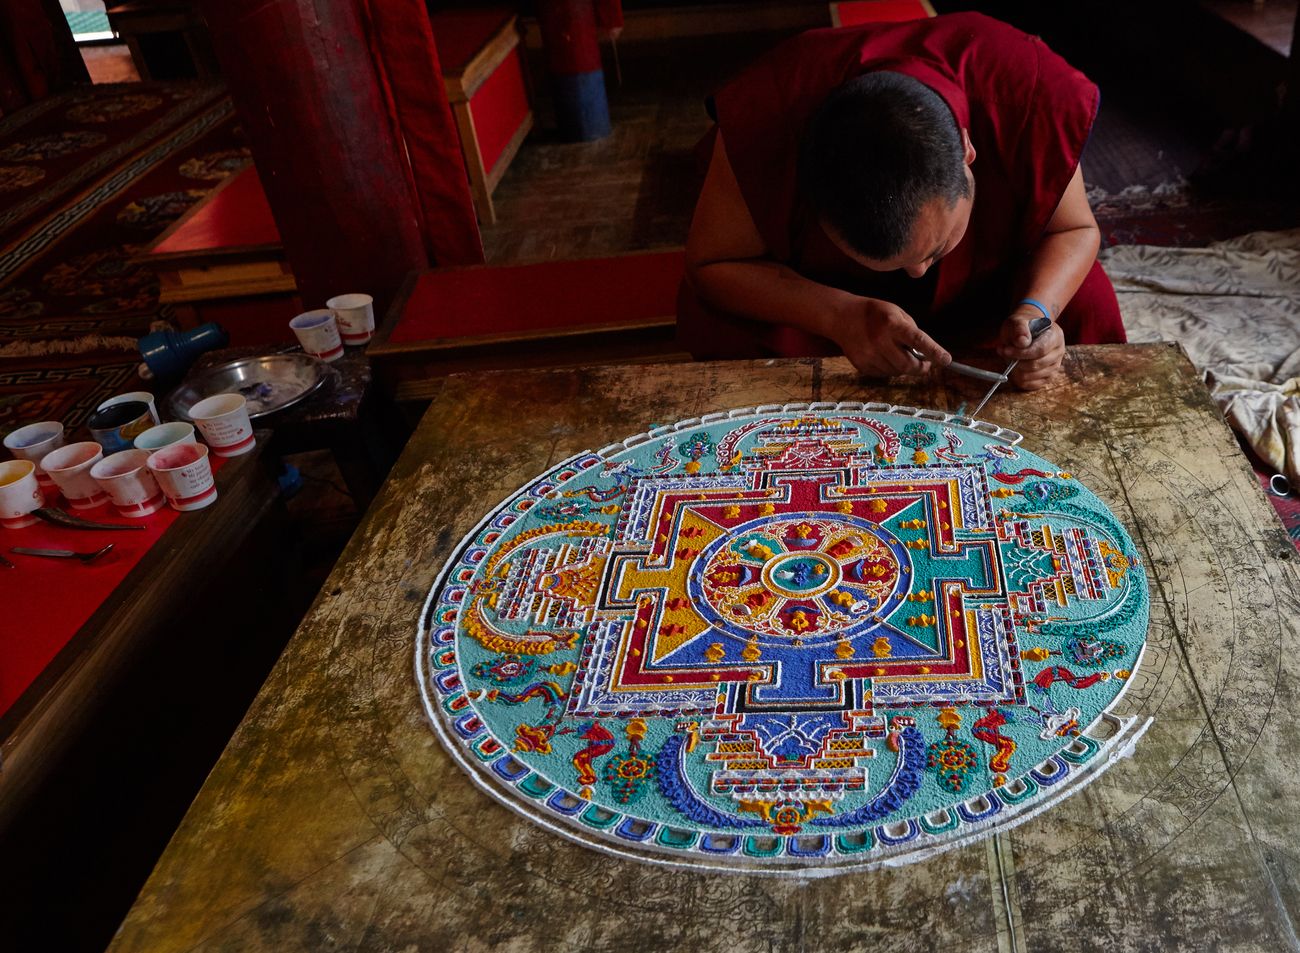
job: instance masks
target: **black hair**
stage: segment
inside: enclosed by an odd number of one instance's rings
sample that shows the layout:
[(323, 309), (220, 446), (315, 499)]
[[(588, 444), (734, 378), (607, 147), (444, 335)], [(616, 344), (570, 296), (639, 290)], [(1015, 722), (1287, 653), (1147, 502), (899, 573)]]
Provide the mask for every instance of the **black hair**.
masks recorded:
[(943, 99), (920, 81), (903, 74), (881, 71), (866, 73), (845, 83), (829, 95), (808, 124), (802, 141), (799, 168), (800, 188), (815, 214), (863, 257), (880, 260), (894, 257), (905, 248), (922, 206), (939, 197), (952, 204), (969, 194), (962, 139), (956, 120)]

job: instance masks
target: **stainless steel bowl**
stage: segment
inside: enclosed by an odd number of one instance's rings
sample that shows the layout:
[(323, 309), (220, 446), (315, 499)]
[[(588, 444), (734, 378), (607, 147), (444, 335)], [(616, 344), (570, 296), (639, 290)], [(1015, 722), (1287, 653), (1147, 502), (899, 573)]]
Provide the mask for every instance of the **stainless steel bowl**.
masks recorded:
[(166, 398), (165, 407), (173, 418), (191, 422), (189, 411), (194, 404), (208, 397), (225, 393), (239, 393), (247, 399), (250, 418), (256, 420), (297, 404), (323, 386), (333, 373), (324, 362), (303, 353), (285, 353), (239, 359), (194, 372)]

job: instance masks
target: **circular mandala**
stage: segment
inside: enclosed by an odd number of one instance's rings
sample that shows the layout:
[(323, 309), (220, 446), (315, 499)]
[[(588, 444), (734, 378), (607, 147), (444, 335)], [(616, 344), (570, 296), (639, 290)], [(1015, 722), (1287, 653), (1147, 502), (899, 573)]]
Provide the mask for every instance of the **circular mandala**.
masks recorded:
[(425, 606), (416, 655), (421, 691), (437, 734), (477, 784), (523, 815), (586, 845), (660, 863), (769, 872), (850, 869), (913, 860), (1029, 818), (1097, 776), (1146, 726), (1113, 711), (1143, 653), (1148, 615), (1146, 578), (1133, 542), (1102, 502), (1059, 468), (1018, 447), (1019, 434), (932, 412), (867, 403), (739, 410), (688, 421), (571, 458), (525, 486), (484, 518), (444, 568)]
[(155, 108), (163, 103), (163, 99), (157, 96), (138, 94), (128, 94), (112, 98), (88, 101), (72, 107), (66, 113), (67, 118), (75, 122), (102, 124), (139, 114)]
[(0, 166), (0, 192), (15, 190), (31, 186), (45, 178), (46, 174), (44, 170), (33, 166)]
[(103, 133), (80, 130), (70, 130), (62, 132), (36, 136), (10, 145), (0, 150), (0, 160), (17, 162), (46, 160), (100, 146), (109, 138)]

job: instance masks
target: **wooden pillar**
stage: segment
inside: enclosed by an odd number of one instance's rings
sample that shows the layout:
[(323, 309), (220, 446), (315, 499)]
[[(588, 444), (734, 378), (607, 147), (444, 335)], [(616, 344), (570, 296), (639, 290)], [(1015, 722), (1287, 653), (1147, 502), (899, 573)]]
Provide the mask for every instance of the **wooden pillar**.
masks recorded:
[[(218, 58), (243, 125), (305, 307), (319, 307), (332, 295), (349, 292), (371, 293), (381, 315), (407, 272), (434, 264), (440, 248), (461, 249), (458, 262), (481, 260), (481, 248), (464, 170), (457, 166), (453, 179), (433, 183), (452, 197), (434, 222), (426, 212), (428, 183), (418, 181), (403, 125), (400, 84), (391, 76), (386, 58), (411, 56), (410, 48), (386, 53), (367, 0), (202, 0)], [(453, 124), (439, 80), (433, 105), (422, 105), (422, 114), (441, 130), (440, 102), (450, 140), (440, 145), (460, 155)], [(429, 69), (436, 73), (437, 60), (422, 3), (402, 3), (424, 21)]]
[(557, 121), (561, 135), (572, 141), (588, 141), (609, 136), (611, 128), (599, 47), (596, 13), (592, 0), (538, 0), (537, 15), (542, 35)]

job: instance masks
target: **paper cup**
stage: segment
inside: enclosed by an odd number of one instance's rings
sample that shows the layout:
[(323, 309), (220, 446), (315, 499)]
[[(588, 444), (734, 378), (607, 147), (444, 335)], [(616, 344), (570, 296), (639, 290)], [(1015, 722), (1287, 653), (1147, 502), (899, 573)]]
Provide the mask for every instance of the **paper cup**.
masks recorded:
[(29, 460), (14, 460), (0, 463), (0, 525), (7, 529), (18, 529), (33, 525), (39, 521), (31, 513), (45, 502), (35, 474), (37, 465)]
[(141, 518), (156, 512), (165, 504), (165, 498), (156, 480), (147, 468), (149, 451), (134, 449), (116, 453), (101, 460), (92, 467), (91, 475), (110, 497), (118, 513), (124, 517)]
[(8, 434), (3, 441), (4, 446), (18, 459), (29, 460), (36, 464), (35, 476), (39, 484), (45, 489), (53, 489), (55, 485), (40, 464), (43, 459), (49, 452), (64, 446), (64, 425), (57, 421), (43, 421), (21, 427)]
[(95, 442), (77, 442), (53, 451), (43, 459), (42, 465), (74, 509), (91, 509), (108, 502), (108, 496), (91, 475), (91, 468), (103, 458), (103, 450), (100, 444)]
[(122, 403), (136, 401), (147, 404), (153, 425), (159, 425), (161, 421), (156, 408), (156, 399), (152, 393), (140, 391), (126, 393), (112, 397), (98, 405), (96, 411), (101, 411), (111, 406)]
[(190, 408), (189, 413), (206, 442), (218, 456), (229, 457), (241, 455), (250, 451), (255, 447), (255, 439), (248, 412), (246, 399), (240, 394), (221, 394), (199, 401)]
[(169, 504), (175, 509), (185, 511), (201, 509), (211, 504), (218, 497), (208, 457), (209, 447), (198, 443), (180, 443), (152, 453), (147, 459), (147, 466), (166, 496)]
[(192, 424), (181, 422), (171, 422), (166, 424), (162, 424), (145, 431), (134, 439), (134, 448), (151, 452), (179, 443), (196, 443), (195, 428)]
[(334, 314), (342, 341), (346, 345), (360, 345), (370, 341), (375, 326), (374, 322), (373, 299), (370, 295), (356, 293), (337, 296), (326, 301), (326, 305)]
[(343, 353), (342, 343), (336, 320), (332, 311), (328, 309), (318, 309), (299, 314), (289, 322), (303, 349), (309, 354), (327, 362), (336, 361)]
[(132, 448), (134, 438), (155, 424), (149, 406), (145, 401), (131, 400), (108, 405), (92, 414), (87, 423), (93, 439), (102, 446), (105, 455)]

